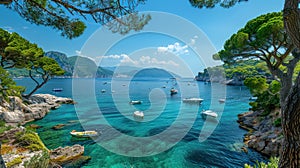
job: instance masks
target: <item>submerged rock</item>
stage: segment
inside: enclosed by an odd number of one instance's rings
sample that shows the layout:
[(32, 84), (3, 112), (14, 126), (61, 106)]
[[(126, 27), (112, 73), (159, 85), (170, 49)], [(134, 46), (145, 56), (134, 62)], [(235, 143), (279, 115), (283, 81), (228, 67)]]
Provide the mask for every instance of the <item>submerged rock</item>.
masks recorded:
[(61, 129), (66, 125), (64, 124), (58, 124), (54, 126), (53, 125), (52, 129), (57, 130)]

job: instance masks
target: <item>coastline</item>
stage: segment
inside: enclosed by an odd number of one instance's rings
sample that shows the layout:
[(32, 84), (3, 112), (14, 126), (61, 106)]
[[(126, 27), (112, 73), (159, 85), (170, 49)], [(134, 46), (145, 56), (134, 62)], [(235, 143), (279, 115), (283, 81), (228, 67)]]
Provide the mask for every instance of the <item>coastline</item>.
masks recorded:
[(279, 111), (281, 110), (277, 109), (276, 110), (270, 114), (271, 115), (265, 116), (263, 115), (263, 111), (251, 111), (243, 113), (238, 115), (238, 119), (237, 121), (239, 124), (240, 128), (244, 129), (248, 131), (248, 133), (244, 135), (244, 142), (248, 147), (253, 149), (258, 152), (269, 157), (274, 156), (279, 156), (280, 153), (282, 153), (282, 147), (283, 141), (282, 128), (279, 126), (275, 126), (274, 123), (276, 120), (280, 115), (280, 113), (275, 111)]
[[(5, 122), (3, 127), (8, 129), (0, 134), (0, 139), (2, 143), (1, 152), (1, 157), (3, 158), (3, 162), (8, 167), (24, 167), (29, 164), (46, 164), (52, 167), (60, 167), (63, 165), (72, 163), (80, 165), (85, 163), (92, 158), (88, 156), (84, 156), (84, 147), (80, 145), (76, 144), (72, 146), (61, 147), (51, 150), (48, 149), (41, 140), (39, 136), (36, 132), (31, 130), (33, 128), (25, 128), (22, 126), (29, 122), (30, 122), (44, 118), (50, 110), (54, 110), (60, 107), (61, 104), (75, 104), (76, 102), (70, 98), (59, 97), (49, 94), (35, 94), (27, 100), (22, 100), (18, 97), (10, 96), (8, 101), (4, 101), (0, 107), (0, 118)], [(33, 160), (39, 160), (40, 163), (33, 162)]]

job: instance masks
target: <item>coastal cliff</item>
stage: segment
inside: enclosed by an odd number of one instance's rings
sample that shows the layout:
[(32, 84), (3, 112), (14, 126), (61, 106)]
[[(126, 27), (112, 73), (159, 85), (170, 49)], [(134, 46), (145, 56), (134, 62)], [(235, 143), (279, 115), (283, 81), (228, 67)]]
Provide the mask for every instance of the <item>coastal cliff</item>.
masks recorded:
[(0, 127), (0, 141), (2, 142), (1, 151), (1, 155), (6, 166), (7, 167), (21, 168), (26, 167), (60, 167), (59, 165), (69, 164), (73, 162), (79, 163), (84, 163), (91, 158), (87, 156), (83, 156), (84, 152), (84, 147), (80, 145), (74, 145), (70, 147), (59, 148), (52, 150), (48, 150), (41, 140), (37, 133), (30, 129), (21, 126), (28, 122), (41, 119), (51, 110), (57, 109), (62, 104), (74, 104), (75, 102), (69, 98), (58, 97), (48, 94), (36, 94), (26, 100), (22, 100), (21, 98), (14, 96), (8, 97), (8, 100), (1, 102), (0, 111), (0, 118), (1, 122)]
[(263, 111), (252, 111), (241, 114), (238, 115), (238, 121), (237, 121), (240, 125), (241, 128), (248, 130), (248, 132), (244, 137), (244, 141), (247, 146), (267, 156), (279, 156), (280, 153), (282, 153), (283, 135), (281, 126), (277, 122), (279, 118), (280, 114), (278, 109), (273, 112), (267, 116), (263, 115)]

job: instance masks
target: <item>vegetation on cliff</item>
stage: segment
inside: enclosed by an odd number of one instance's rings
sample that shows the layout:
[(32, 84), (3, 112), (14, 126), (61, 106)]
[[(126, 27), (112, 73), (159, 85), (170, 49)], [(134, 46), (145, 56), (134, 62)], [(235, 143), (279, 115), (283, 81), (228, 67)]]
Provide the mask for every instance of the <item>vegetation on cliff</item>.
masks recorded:
[[(278, 12), (276, 13), (271, 13), (263, 15), (251, 20), (241, 29), (235, 34), (234, 34), (225, 42), (224, 49), (219, 52), (215, 58), (219, 58), (226, 63), (233, 63), (239, 60), (247, 60), (251, 59), (263, 61), (272, 75), (280, 84), (280, 96), (281, 118), (281, 123), (283, 130), (284, 139), (283, 144), (283, 151), (280, 158), (280, 167), (299, 167), (300, 163), (299, 154), (300, 150), (298, 145), (300, 134), (299, 114), (300, 104), (300, 74), (298, 71), (296, 79), (294, 79), (294, 74), (298, 63), (300, 59), (300, 53), (296, 46), (288, 41), (290, 40), (284, 28), (282, 12)], [(273, 83), (270, 87), (278, 88), (277, 85)], [(249, 86), (251, 86), (251, 82), (249, 81)], [(260, 85), (266, 88), (265, 85)]]

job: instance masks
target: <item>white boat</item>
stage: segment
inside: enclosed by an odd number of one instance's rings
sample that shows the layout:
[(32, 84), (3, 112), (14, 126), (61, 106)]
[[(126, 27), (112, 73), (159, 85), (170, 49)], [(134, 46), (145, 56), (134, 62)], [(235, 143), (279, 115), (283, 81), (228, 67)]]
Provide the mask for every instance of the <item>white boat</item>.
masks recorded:
[(128, 102), (133, 105), (136, 104), (141, 104), (143, 102), (139, 100), (131, 100), (133, 101)]
[(186, 103), (200, 103), (205, 99), (197, 98), (184, 98), (182, 101)]
[(144, 113), (141, 111), (135, 111), (133, 115), (134, 117), (143, 119), (144, 117)]
[(102, 88), (101, 93), (105, 93), (106, 91), (107, 90), (103, 89)]
[(257, 97), (250, 97), (249, 100), (257, 100), (259, 98)]
[(59, 92), (63, 91), (63, 88), (53, 88), (52, 91), (55, 92)]
[(170, 94), (173, 95), (178, 93), (178, 90), (177, 90), (173, 88), (170, 90)]
[(219, 103), (225, 103), (226, 99), (219, 99)]
[(99, 135), (99, 133), (95, 131), (78, 131), (74, 130), (70, 132), (71, 135), (75, 137), (94, 137)]
[(202, 114), (208, 116), (214, 117), (214, 118), (218, 117), (217, 113), (216, 113), (211, 110), (205, 110), (207, 111), (203, 111)]

